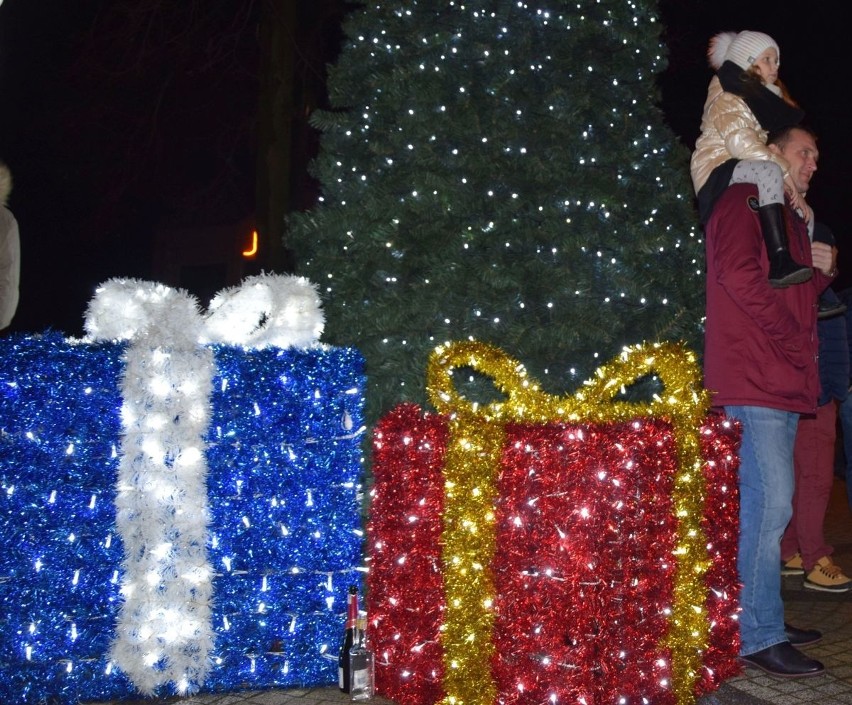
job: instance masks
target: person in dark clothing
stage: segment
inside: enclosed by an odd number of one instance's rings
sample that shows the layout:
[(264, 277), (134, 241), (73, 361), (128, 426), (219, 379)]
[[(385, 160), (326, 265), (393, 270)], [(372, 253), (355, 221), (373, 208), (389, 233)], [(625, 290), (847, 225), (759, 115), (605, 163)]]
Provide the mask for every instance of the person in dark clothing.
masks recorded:
[[(834, 479), (834, 459), (839, 405), (847, 399), (850, 375), (850, 357), (845, 316), (834, 316), (818, 320), (817, 326), (819, 358), (820, 396), (815, 414), (800, 416), (794, 448), (794, 463), (795, 485), (793, 497), (793, 514), (781, 541), (782, 575), (804, 575), (804, 588), (825, 592), (842, 593), (852, 590), (852, 580), (830, 559), (834, 549), (826, 543), (823, 529), (825, 516)], [(840, 300), (832, 289), (828, 288), (822, 294), (829, 304), (839, 304)]]
[(847, 501), (852, 511), (852, 287), (843, 290), (838, 293), (838, 298), (848, 306), (844, 320), (850, 352), (849, 360), (850, 372), (847, 382), (849, 392), (839, 406), (840, 429), (842, 438), (843, 462), (840, 476), (844, 478), (846, 482)]

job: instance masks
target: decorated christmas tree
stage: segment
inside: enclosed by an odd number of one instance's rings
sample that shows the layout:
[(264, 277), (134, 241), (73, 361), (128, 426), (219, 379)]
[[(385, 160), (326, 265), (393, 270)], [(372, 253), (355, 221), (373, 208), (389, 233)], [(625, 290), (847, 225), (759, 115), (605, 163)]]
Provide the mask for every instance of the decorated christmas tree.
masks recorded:
[(318, 284), (327, 316), (326, 342), (359, 347), (367, 359), (369, 420), (401, 401), (426, 402), (424, 375), (430, 351), (443, 342), (472, 339), (496, 345), (523, 363), (548, 392), (569, 393), (626, 346), (648, 341), (683, 340), (699, 353), (703, 310), (703, 245), (694, 210), (685, 149), (677, 141), (659, 109), (656, 77), (667, 65), (655, 1), (574, 0), (543, 7), (512, 0), (410, 3), (391, 0), (360, 6), (347, 18), (345, 45), (328, 79), (331, 110), (315, 113), (313, 123), (322, 133), (320, 152), (312, 171), (322, 184), (322, 199), (314, 210), (293, 216), (290, 235), (300, 273)]

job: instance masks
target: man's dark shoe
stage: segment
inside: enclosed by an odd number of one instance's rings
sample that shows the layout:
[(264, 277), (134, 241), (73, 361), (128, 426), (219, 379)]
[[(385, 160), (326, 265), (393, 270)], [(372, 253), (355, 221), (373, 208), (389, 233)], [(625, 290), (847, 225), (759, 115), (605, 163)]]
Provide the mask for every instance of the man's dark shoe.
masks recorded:
[(823, 673), (825, 669), (822, 663), (801, 653), (787, 641), (785, 641), (748, 655), (740, 656), (740, 660), (746, 665), (756, 667), (774, 676), (787, 678), (808, 677), (819, 675)]
[(822, 633), (814, 629), (800, 629), (786, 623), (784, 625), (786, 637), (792, 646), (797, 647), (805, 646), (814, 644), (818, 642), (822, 639)]

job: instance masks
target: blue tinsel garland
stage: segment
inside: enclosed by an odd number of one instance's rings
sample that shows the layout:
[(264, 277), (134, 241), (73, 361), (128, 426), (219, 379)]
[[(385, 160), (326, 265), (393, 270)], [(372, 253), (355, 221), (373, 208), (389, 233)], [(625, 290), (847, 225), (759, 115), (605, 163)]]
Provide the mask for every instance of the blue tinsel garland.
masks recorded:
[[(214, 570), (212, 615), (215, 643), (204, 692), (321, 685), (336, 681), (336, 653), (344, 616), (347, 586), (361, 583), (361, 490), (363, 362), (359, 353), (350, 349), (245, 349), (214, 345), (216, 367), (207, 442), (209, 525), (207, 555)], [(122, 401), (119, 389), (125, 343), (80, 344), (49, 332), (41, 336), (14, 336), (0, 339), (0, 700), (8, 705), (55, 699), (61, 702), (105, 700), (134, 694), (134, 685), (109, 662), (108, 654), (120, 605), (122, 543), (115, 529), (115, 479), (119, 461)], [(173, 688), (163, 688), (156, 695), (174, 695)]]

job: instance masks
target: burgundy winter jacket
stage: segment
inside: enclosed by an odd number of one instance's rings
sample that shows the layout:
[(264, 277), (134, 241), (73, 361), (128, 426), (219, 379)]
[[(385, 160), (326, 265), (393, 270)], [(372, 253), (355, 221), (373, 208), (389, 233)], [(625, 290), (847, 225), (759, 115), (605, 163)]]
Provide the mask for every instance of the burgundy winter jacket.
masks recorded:
[[(714, 406), (738, 405), (759, 406), (800, 413), (815, 413), (820, 387), (818, 365), (818, 341), (816, 329), (816, 306), (818, 294), (832, 281), (817, 269), (809, 282), (780, 289), (773, 289), (768, 282), (768, 262), (757, 213), (748, 200), (756, 207), (757, 188), (750, 183), (730, 186), (718, 200), (705, 229), (707, 261), (704, 384), (712, 393)], [(791, 256), (802, 264), (811, 264), (810, 243), (805, 222), (786, 208)]]

